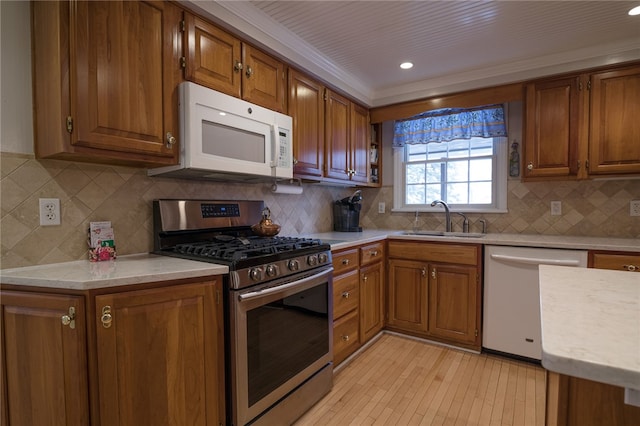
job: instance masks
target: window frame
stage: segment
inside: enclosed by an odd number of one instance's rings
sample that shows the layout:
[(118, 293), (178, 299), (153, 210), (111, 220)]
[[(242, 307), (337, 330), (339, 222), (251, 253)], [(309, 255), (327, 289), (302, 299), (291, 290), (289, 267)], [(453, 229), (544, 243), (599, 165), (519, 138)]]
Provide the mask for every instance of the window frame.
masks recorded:
[[(449, 204), (450, 208), (458, 212), (469, 213), (507, 213), (508, 157), (508, 137), (493, 137), (495, 154), (494, 163), (494, 175), (492, 179), (492, 185), (495, 192), (495, 199), (493, 204), (489, 205)], [(405, 204), (407, 183), (406, 185), (406, 169), (405, 156), (406, 147), (400, 148), (393, 148), (394, 176), (394, 183), (393, 187), (394, 199), (394, 205), (392, 211), (397, 212), (442, 212), (442, 206), (431, 207), (430, 204), (412, 205)]]

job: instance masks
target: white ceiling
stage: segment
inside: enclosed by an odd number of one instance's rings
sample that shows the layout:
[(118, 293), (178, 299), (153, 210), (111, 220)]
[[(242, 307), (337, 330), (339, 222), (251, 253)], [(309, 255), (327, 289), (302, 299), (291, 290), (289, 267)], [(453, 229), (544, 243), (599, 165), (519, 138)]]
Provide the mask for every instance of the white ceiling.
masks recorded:
[[(640, 16), (628, 16), (628, 10), (640, 4), (640, 0), (630, 1), (402, 1), (187, 1), (215, 21), (242, 34), (251, 41), (299, 66), (351, 95), (369, 106), (377, 106), (453, 92), (523, 80), (539, 76), (631, 60), (640, 59)], [(408, 60), (416, 64), (412, 70), (404, 71), (399, 68), (400, 63)]]

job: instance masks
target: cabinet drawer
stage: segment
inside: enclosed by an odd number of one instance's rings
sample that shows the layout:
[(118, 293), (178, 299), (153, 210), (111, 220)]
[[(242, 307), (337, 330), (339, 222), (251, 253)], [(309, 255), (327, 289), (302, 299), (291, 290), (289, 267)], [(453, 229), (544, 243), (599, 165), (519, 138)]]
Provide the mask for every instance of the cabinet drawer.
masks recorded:
[(390, 241), (388, 247), (388, 257), (412, 260), (452, 263), (468, 265), (478, 265), (480, 261), (479, 256), (481, 246), (476, 244), (460, 244), (442, 243), (420, 242), (408, 242)]
[(335, 319), (339, 318), (348, 312), (358, 307), (359, 301), (359, 275), (357, 269), (334, 278), (333, 287), (333, 297), (334, 309), (333, 318)]
[(384, 241), (376, 243), (365, 245), (360, 248), (360, 264), (361, 266), (378, 261), (383, 260), (384, 258)]
[(354, 248), (332, 253), (332, 258), (334, 270), (334, 276), (339, 274), (356, 268), (359, 266), (358, 259), (358, 255), (359, 253), (357, 248)]
[(631, 271), (640, 272), (640, 254), (625, 253), (590, 252), (589, 266), (594, 268)]
[(333, 344), (334, 358), (334, 365), (337, 365), (352, 353), (359, 347), (359, 330), (358, 311), (354, 310), (349, 314), (334, 322)]

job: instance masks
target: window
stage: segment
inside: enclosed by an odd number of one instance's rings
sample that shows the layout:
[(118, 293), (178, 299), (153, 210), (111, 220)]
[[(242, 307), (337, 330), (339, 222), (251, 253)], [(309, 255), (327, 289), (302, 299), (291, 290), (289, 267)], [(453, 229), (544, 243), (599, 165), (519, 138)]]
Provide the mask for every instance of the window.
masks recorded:
[(470, 212), (506, 212), (507, 156), (507, 137), (473, 137), (469, 139), (455, 139), (448, 142), (408, 145), (394, 150), (394, 211), (439, 210), (430, 205), (433, 200), (445, 200), (455, 211)]

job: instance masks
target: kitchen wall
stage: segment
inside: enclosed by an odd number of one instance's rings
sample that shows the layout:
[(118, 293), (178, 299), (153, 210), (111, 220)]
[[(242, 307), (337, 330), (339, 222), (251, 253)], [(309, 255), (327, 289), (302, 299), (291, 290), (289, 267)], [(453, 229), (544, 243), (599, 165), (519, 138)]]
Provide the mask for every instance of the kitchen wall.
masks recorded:
[[(147, 177), (144, 169), (89, 164), (56, 160), (34, 160), (31, 108), (29, 28), (29, 8), (27, 2), (1, 1), (0, 6), (1, 30), (0, 75), (2, 84), (0, 116), (0, 268), (6, 268), (87, 258), (86, 231), (90, 221), (111, 220), (114, 226), (119, 255), (152, 250), (152, 231), (151, 200), (155, 198), (192, 198), (263, 199), (271, 209), (274, 221), (282, 226), (281, 235), (294, 235), (330, 231), (332, 227), (331, 203), (352, 193), (354, 189), (305, 184), (303, 195), (272, 194), (267, 185), (223, 184)], [(640, 217), (629, 217), (629, 200), (640, 199), (640, 180), (625, 180), (537, 183), (521, 183), (518, 179), (509, 181), (508, 214), (482, 215), (489, 221), (489, 232), (498, 232), (640, 238)], [(411, 229), (414, 217), (412, 213), (392, 213), (391, 160), (385, 157), (382, 189), (363, 189), (362, 225), (366, 228)], [(61, 198), (62, 222), (61, 226), (39, 227), (38, 198)], [(444, 215), (422, 213), (419, 224), (425, 229), (442, 229)], [(562, 200), (563, 216), (549, 216), (549, 205), (552, 200)], [(387, 208), (386, 214), (377, 214), (378, 201), (385, 201)], [(476, 222), (480, 215), (469, 214), (473, 231), (478, 230)], [(390, 147), (384, 146), (388, 158)]]

